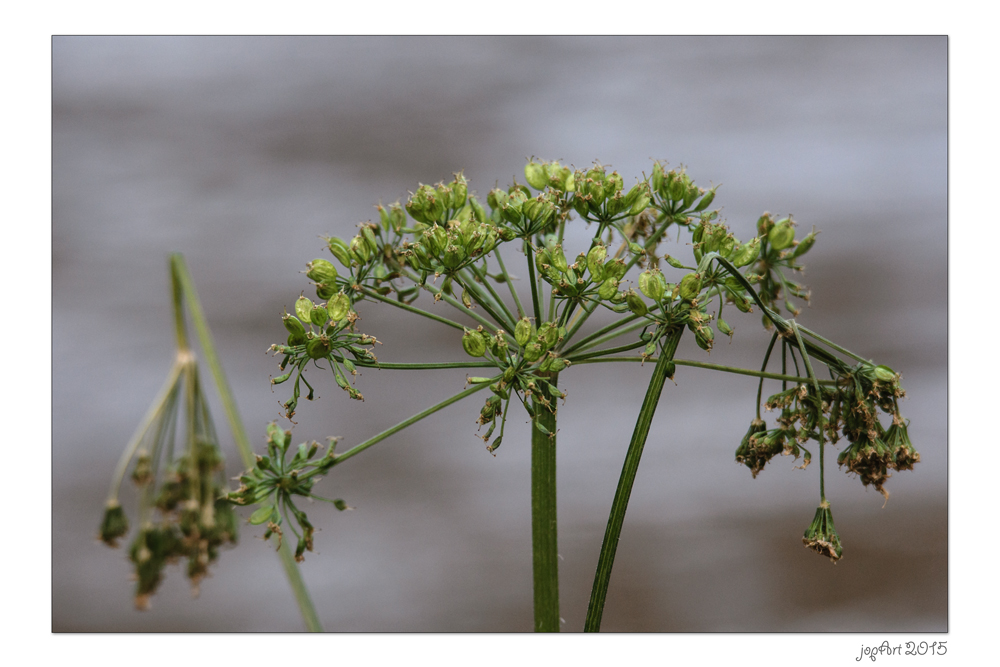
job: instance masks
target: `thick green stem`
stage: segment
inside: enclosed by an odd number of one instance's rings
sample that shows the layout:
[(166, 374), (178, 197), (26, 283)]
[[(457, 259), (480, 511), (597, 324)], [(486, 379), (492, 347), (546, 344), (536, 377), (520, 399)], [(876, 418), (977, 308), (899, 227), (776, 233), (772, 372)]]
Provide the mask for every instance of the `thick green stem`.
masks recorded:
[(672, 360), (684, 329), (680, 328), (669, 333), (662, 352), (655, 365), (637, 420), (613, 502), (599, 559), (584, 629), (588, 632), (599, 632), (608, 587), (617, 547), (629, 499), (644, 446), (662, 389), (667, 377), (668, 362)]
[[(531, 485), (532, 491), (532, 534), (535, 632), (558, 632), (560, 627), (558, 570), (556, 471), (556, 414), (536, 401), (532, 429)], [(558, 375), (550, 375), (547, 380), (556, 387)]]
[[(188, 272), (182, 254), (173, 254), (170, 259), (175, 292), (182, 291), (187, 301), (190, 314), (201, 344), (202, 350), (213, 376), (237, 446), (245, 468), (252, 468), (255, 463), (255, 456), (249, 441), (227, 380), (215, 350), (213, 339), (203, 312), (192, 280)], [(322, 632), (323, 628), (294, 559), (293, 553), (287, 543), (283, 543), (279, 553), (291, 587), (294, 594), (304, 622), (309, 632)]]
[(525, 253), (527, 261), (532, 296), (533, 314), (535, 318), (535, 325), (539, 327), (542, 322), (541, 317), (541, 308), (538, 289), (536, 282), (536, 278), (534, 264), (534, 256), (529, 242), (525, 239)]

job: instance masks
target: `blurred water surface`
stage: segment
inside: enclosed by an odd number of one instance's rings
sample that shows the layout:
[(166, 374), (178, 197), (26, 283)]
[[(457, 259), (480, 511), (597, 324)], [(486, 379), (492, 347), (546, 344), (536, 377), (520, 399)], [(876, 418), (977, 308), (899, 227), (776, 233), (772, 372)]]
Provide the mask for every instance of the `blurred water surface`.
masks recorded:
[[(823, 230), (807, 261), (813, 304), (798, 321), (902, 373), (908, 394), (903, 410), (923, 459), (914, 472), (894, 475), (889, 503), (831, 465), (827, 482), (846, 556), (836, 567), (801, 548), (800, 537), (815, 509), (818, 465), (802, 471), (779, 459), (755, 480), (732, 457), (753, 413), (754, 379), (681, 368), (663, 395), (629, 507), (605, 616), (604, 629), (624, 631), (923, 631), (947, 629), (947, 207), (947, 40), (936, 38), (126, 38), (60, 37), (53, 39), (53, 629), (57, 631), (297, 630), (301, 623), (276, 558), (248, 525), (237, 549), (223, 553), (195, 602), (175, 566), (147, 614), (133, 611), (125, 555), (93, 541), (104, 497), (117, 458), (173, 361), (166, 256), (175, 249), (186, 254), (250, 435), (258, 447), (284, 396), (267, 383), (277, 364), (264, 350), (283, 337), (279, 316), (307, 286), (302, 265), (322, 252), (321, 234), (351, 237), (377, 201), (388, 203), (462, 168), (479, 194), (520, 175), (527, 155), (585, 166), (597, 158), (630, 179), (651, 168), (651, 157), (684, 164), (699, 184), (723, 183), (716, 200), (737, 236), (749, 237), (760, 212), (792, 213), (802, 227)], [(532, 627), (528, 428), (515, 417), (495, 459), (474, 436), (480, 401), (450, 407), (337, 469), (321, 488), (357, 508), (345, 514), (314, 505), (318, 550), (301, 566), (327, 629), (358, 631), (527, 631)], [(604, 524), (650, 367), (606, 363), (573, 368), (560, 379), (570, 396), (560, 411), (559, 482), (562, 613), (568, 631), (582, 628)], [(356, 404), (322, 379), (317, 403), (301, 405), (295, 441), (339, 435), (349, 447), (462, 388), (464, 372), (366, 372), (357, 383), (368, 400)], [(369, 304), (361, 328), (382, 340), (381, 360), (460, 359), (457, 335)], [(738, 330), (732, 344), (718, 343), (711, 362), (758, 366), (768, 338), (754, 315), (728, 319)], [(572, 255), (586, 244), (587, 229), (566, 233)], [(678, 357), (706, 359), (690, 339), (683, 341)], [(225, 436), (230, 472), (238, 472), (238, 457)]]

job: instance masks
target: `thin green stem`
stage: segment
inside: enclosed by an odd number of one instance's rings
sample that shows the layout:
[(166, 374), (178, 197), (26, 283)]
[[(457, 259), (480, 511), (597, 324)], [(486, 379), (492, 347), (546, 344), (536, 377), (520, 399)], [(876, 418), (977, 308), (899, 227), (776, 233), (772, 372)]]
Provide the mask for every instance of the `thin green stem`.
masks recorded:
[[(532, 431), (531, 482), (534, 609), (535, 632), (558, 632), (560, 628), (558, 572), (557, 510), (556, 481), (556, 414), (540, 402), (534, 401), (534, 413)], [(558, 374), (547, 376), (547, 381), (556, 386)]]
[(577, 346), (576, 352), (581, 352), (592, 348), (631, 332), (635, 331), (654, 324), (654, 323), (646, 319), (641, 322), (637, 322), (626, 327), (616, 332), (612, 332), (599, 337), (583, 345)]
[[(213, 339), (203, 312), (192, 280), (188, 272), (182, 255), (174, 253), (171, 257), (172, 275), (187, 301), (189, 311), (201, 344), (202, 350), (211, 371), (245, 468), (252, 468), (255, 463), (255, 457), (247, 436), (233, 396), (215, 349)], [(312, 632), (322, 632), (323, 628), (291, 551), (287, 544), (283, 544), (279, 552), (288, 579), (307, 629)]]
[(816, 333), (800, 325), (796, 325), (798, 330), (842, 353), (862, 363), (871, 363), (871, 362), (838, 345)]
[(366, 296), (413, 313), (417, 314), (460, 330), (464, 330), (463, 325), (443, 317), (401, 302), (387, 298), (368, 288), (362, 288), (362, 293)]
[(607, 356), (621, 352), (630, 351), (639, 347), (643, 347), (647, 344), (639, 340), (623, 345), (594, 352), (583, 354), (573, 357), (567, 357), (567, 360), (574, 364), (580, 362), (590, 359)]
[(493, 251), (496, 257), (498, 264), (505, 279), (505, 282), (508, 286), (517, 308), (519, 319), (525, 317), (525, 311), (519, 298), (516, 290), (512, 282), (511, 277), (507, 271), (501, 258), (499, 246), (497, 246)]
[[(681, 359), (673, 359), (676, 366), (686, 366), (767, 379), (791, 382), (800, 382), (804, 379), (800, 376), (796, 376), (764, 372), (755, 370)], [(572, 365), (580, 365), (598, 363), (609, 363), (622, 362), (633, 363), (656, 362), (659, 357), (625, 356), (620, 357), (607, 357), (589, 358), (581, 360), (572, 360)], [(818, 380), (820, 385), (834, 386), (838, 383), (834, 380)]]
[(764, 373), (774, 346), (778, 338), (777, 330), (772, 336), (764, 357), (761, 369), (761, 379), (758, 385), (756, 401), (756, 417), (759, 421), (761, 419), (760, 410)]
[(485, 257), (484, 260), (484, 269), (481, 273), (475, 265), (470, 265), (469, 268), (478, 280), (480, 284), (484, 286), (489, 293), (494, 303), (505, 317), (507, 325), (512, 329), (516, 323), (516, 319), (514, 315), (503, 301), (491, 284), (485, 267)]
[(513, 329), (513, 325), (510, 319), (503, 314), (507, 308), (501, 307), (498, 311), (497, 304), (494, 304), (491, 298), (479, 288), (474, 276), (471, 278), (465, 274), (460, 272), (454, 274), (453, 278), (456, 283), (469, 293), (469, 296), (498, 324), (504, 329)]
[(825, 445), (823, 417), (821, 404), (822, 400), (822, 396), (820, 392), (819, 382), (814, 373), (809, 356), (801, 337), (800, 328), (793, 319), (791, 324), (800, 348), (804, 363), (809, 377), (813, 383), (816, 394), (815, 398), (819, 414), (817, 426), (819, 448), (820, 450), (820, 480), (821, 502), (826, 503), (825, 491), (824, 460)]
[[(589, 342), (639, 318), (639, 315), (631, 314), (623, 318), (617, 320), (599, 329), (578, 341), (567, 349), (563, 351), (563, 356), (568, 355), (577, 350), (586, 347)], [(569, 340), (567, 334), (567, 341)]]
[[(355, 365), (359, 368), (369, 368), (390, 370), (430, 370), (453, 369), (478, 368), (495, 368), (496, 364), (488, 361), (480, 362), (469, 361), (464, 362), (408, 363), (361, 362), (356, 360)], [(337, 356), (333, 358), (340, 360)]]
[[(343, 453), (336, 456), (334, 465), (337, 465), (396, 433), (450, 405), (487, 387), (491, 383), (481, 383), (473, 386), (415, 415), (386, 430)], [(493, 382), (502, 376), (498, 375), (490, 380)], [(307, 478), (308, 474), (299, 479)]]
[(684, 328), (678, 328), (668, 334), (661, 354), (657, 361), (638, 416), (613, 502), (596, 572), (584, 630), (588, 632), (599, 632), (610, 578), (627, 507), (642, 453), (663, 386), (667, 377), (669, 363), (672, 359)]
[(539, 297), (534, 265), (534, 256), (529, 242), (525, 239), (524, 243), (529, 275), (529, 281), (531, 285), (533, 312), (535, 319), (535, 325), (538, 326), (542, 323), (541, 316), (541, 309), (539, 301)]

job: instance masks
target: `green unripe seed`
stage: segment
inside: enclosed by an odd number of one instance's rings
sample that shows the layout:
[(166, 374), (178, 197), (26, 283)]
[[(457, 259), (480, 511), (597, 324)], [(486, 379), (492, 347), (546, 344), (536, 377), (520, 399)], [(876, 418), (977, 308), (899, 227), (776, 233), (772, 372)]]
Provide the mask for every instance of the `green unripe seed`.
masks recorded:
[(331, 252), (338, 260), (341, 264), (347, 268), (351, 268), (351, 259), (348, 244), (341, 239), (336, 237), (331, 237), (327, 239), (328, 247)]
[(535, 333), (533, 324), (528, 317), (523, 317), (515, 326), (514, 337), (519, 346), (524, 347)]
[(482, 336), (478, 331), (470, 330), (466, 329), (462, 341), (463, 347), (467, 354), (474, 357), (483, 357), (486, 352), (486, 342)]
[(532, 160), (525, 166), (524, 171), (525, 177), (529, 185), (537, 190), (544, 190), (548, 182), (546, 171), (543, 165)]
[(701, 291), (701, 276), (697, 273), (688, 273), (681, 281), (679, 285), (679, 296), (683, 299), (689, 301), (695, 299)]
[(647, 313), (648, 309), (645, 303), (641, 297), (633, 292), (630, 292), (626, 297), (626, 303), (630, 311), (634, 314), (641, 316), (643, 316)]
[(717, 321), (716, 325), (720, 333), (724, 335), (731, 336), (733, 333), (733, 329), (720, 317)]
[(609, 300), (617, 293), (618, 281), (613, 278), (607, 278), (601, 285), (598, 290), (599, 297), (604, 300)]
[(665, 288), (665, 281), (661, 280), (662, 272), (649, 270), (640, 274), (639, 279), (639, 288), (642, 293), (649, 298), (655, 301), (659, 301), (663, 296)]
[(317, 359), (326, 358), (332, 349), (332, 342), (325, 334), (308, 341), (306, 345), (306, 351), (309, 357), (313, 359)]
[(348, 316), (350, 309), (350, 298), (342, 292), (333, 296), (327, 303), (327, 311), (328, 317), (331, 321), (338, 322), (344, 319)]
[(328, 321), (328, 312), (326, 308), (322, 306), (315, 306), (310, 313), (310, 321), (317, 326), (322, 326)]
[(550, 264), (561, 273), (565, 273), (568, 269), (568, 263), (562, 249), (561, 245), (556, 245), (549, 254), (550, 254)]
[(337, 286), (333, 283), (328, 284), (326, 283), (316, 284), (316, 291), (318, 299), (325, 300), (330, 298), (337, 293)]
[(307, 270), (306, 274), (309, 279), (317, 283), (331, 283), (337, 278), (338, 273), (334, 265), (326, 259), (315, 259), (307, 264)]
[(312, 301), (306, 297), (300, 295), (295, 304), (295, 313), (299, 320), (306, 322), (311, 321), (311, 312), (313, 309), (314, 305)]
[(874, 374), (877, 380), (883, 382), (894, 382), (896, 378), (895, 372), (890, 368), (884, 365), (879, 365), (874, 368)]
[(794, 240), (794, 230), (789, 222), (783, 221), (772, 228), (768, 234), (768, 240), (772, 247), (778, 250), (783, 250), (791, 246)]

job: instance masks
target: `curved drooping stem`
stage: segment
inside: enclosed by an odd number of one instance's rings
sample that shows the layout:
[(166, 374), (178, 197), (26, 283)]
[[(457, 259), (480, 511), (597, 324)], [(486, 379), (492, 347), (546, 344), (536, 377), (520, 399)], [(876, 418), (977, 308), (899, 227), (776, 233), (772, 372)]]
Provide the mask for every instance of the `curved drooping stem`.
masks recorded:
[(678, 328), (667, 334), (661, 354), (657, 360), (646, 392), (626, 455), (618, 486), (616, 490), (600, 555), (584, 628), (587, 633), (599, 631), (611, 573), (628, 503), (642, 453), (661, 392), (668, 375), (670, 365), (684, 328)]

